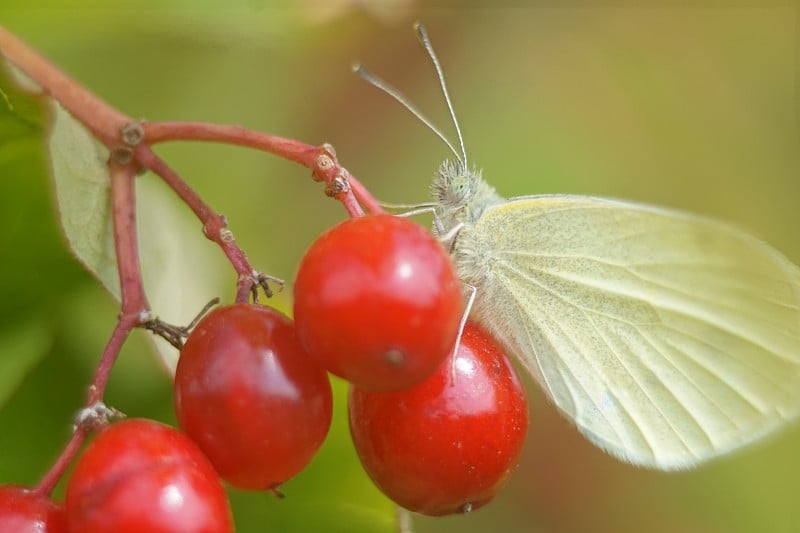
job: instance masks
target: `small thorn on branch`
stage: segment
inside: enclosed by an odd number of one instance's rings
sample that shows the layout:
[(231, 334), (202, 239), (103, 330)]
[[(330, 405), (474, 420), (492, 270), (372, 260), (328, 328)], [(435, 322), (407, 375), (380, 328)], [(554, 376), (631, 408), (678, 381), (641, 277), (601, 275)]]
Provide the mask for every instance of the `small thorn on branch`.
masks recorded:
[(207, 303), (204, 307), (193, 319), (187, 326), (178, 326), (167, 323), (157, 318), (152, 318), (146, 321), (142, 322), (141, 327), (148, 330), (164, 339), (180, 351), (183, 347), (185, 339), (200, 320), (213, 307), (219, 303), (220, 299), (217, 297)]

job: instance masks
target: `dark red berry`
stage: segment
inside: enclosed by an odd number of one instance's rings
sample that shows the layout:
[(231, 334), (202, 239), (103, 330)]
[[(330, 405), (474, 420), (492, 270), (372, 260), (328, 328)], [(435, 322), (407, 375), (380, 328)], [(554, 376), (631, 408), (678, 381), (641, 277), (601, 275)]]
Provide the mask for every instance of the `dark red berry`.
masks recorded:
[(66, 519), (63, 507), (47, 497), (24, 487), (12, 485), (0, 486), (0, 533), (66, 533)]
[(526, 435), (528, 420), (527, 402), (524, 390), (509, 360), (488, 334), (469, 323), (464, 331), (456, 359), (448, 358), (431, 378), (411, 389), (386, 393), (367, 391), (352, 386), (349, 401), (350, 427), (355, 446), (364, 468), (379, 488), (399, 505), (413, 511), (430, 515), (442, 515), (476, 509), (491, 500), (507, 479), (515, 465)]
[(449, 257), (441, 245), (425, 228), (405, 218), (387, 215), (376, 215), (347, 220), (326, 232), (313, 243), (301, 262), (296, 279), (294, 313), (299, 338), (306, 350), (331, 372), (363, 388), (379, 390), (394, 390), (406, 388), (420, 382), (433, 373), (452, 347), (462, 310), (461, 286)]
[(166, 533), (225, 533), (234, 531), (227, 497), (217, 474), (208, 460), (191, 440), (177, 429), (149, 420), (131, 419), (116, 423), (103, 430), (87, 448), (79, 459), (67, 484), (65, 506), (70, 533), (91, 533), (100, 532), (133, 533), (151, 532)]
[(312, 458), (326, 437), (332, 417), (332, 395), (327, 372), (305, 353), (297, 339), (292, 321), (273, 309), (259, 305), (238, 304), (215, 309), (197, 324), (182, 350), (176, 371), (174, 393), (176, 411), (180, 425), (205, 453), (221, 476), (233, 485), (248, 489), (266, 489), (275, 488), (302, 470)]

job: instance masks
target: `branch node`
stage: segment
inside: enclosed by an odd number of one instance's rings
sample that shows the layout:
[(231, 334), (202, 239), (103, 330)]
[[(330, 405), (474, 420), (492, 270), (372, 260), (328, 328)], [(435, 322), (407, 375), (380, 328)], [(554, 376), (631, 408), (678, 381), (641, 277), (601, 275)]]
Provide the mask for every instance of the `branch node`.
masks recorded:
[(222, 227), (219, 231), (220, 239), (226, 243), (231, 244), (235, 242), (235, 237), (233, 233), (230, 229), (226, 227)]
[(333, 169), (336, 164), (334, 159), (330, 155), (326, 153), (322, 153), (317, 157), (316, 162), (316, 167), (312, 173), (312, 178), (316, 181), (324, 181), (324, 177), (326, 173)]
[(144, 324), (151, 321), (155, 319), (154, 315), (150, 309), (144, 309), (139, 311), (137, 319), (137, 324)]
[(73, 433), (80, 429), (88, 431), (94, 431), (102, 428), (106, 426), (113, 420), (125, 418), (125, 414), (107, 405), (101, 400), (79, 410), (74, 417), (73, 426)]
[(336, 159), (336, 151), (334, 147), (329, 143), (324, 143), (321, 145), (321, 149), (329, 154), (331, 158)]
[(142, 121), (127, 122), (120, 130), (120, 135), (123, 142), (130, 147), (134, 147), (140, 144), (144, 139), (145, 135), (145, 131), (142, 125)]
[(114, 148), (111, 152), (110, 157), (113, 162), (117, 164), (122, 166), (126, 166), (130, 164), (133, 160), (133, 151), (130, 147), (124, 146), (126, 147), (120, 147)]
[(330, 197), (336, 198), (341, 194), (350, 190), (349, 179), (349, 172), (341, 166), (336, 176), (326, 185), (325, 194)]

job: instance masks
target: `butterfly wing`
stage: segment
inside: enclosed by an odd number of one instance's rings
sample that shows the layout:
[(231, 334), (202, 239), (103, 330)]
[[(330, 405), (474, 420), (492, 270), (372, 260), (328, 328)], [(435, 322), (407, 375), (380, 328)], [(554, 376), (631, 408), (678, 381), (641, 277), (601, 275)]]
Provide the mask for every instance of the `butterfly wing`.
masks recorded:
[(664, 469), (686, 468), (756, 440), (796, 416), (800, 410), (800, 269), (768, 245), (726, 224), (687, 214), (618, 201), (568, 196), (539, 196), (511, 200), (488, 209), (476, 224), (463, 228), (456, 243), (456, 263), (465, 281), (478, 287), (474, 314), (522, 363), (556, 404), (591, 441), (615, 456), (641, 466)]

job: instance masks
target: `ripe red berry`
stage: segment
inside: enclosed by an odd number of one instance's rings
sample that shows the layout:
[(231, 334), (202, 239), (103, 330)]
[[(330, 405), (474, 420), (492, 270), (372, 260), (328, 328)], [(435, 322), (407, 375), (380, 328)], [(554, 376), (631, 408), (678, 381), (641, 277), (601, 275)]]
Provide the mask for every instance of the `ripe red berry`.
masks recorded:
[(462, 310), (461, 286), (449, 257), (438, 241), (421, 226), (405, 218), (387, 215), (376, 215), (347, 220), (326, 232), (313, 243), (300, 264), (295, 285), (294, 315), (299, 338), (306, 350), (331, 372), (364, 388), (379, 390), (394, 390), (406, 388), (420, 382), (433, 373), (452, 348)]
[(215, 309), (196, 325), (182, 350), (176, 370), (174, 392), (175, 406), (180, 426), (198, 445), (209, 458), (221, 477), (232, 484), (245, 489), (274, 489), (303, 469), (312, 458), (326, 437), (332, 417), (332, 392), (326, 371), (307, 355), (298, 342), (292, 321), (273, 309), (259, 305), (237, 304)]
[(528, 420), (526, 394), (510, 362), (492, 338), (469, 322), (463, 333), (460, 347), (455, 360), (448, 358), (431, 378), (409, 390), (384, 393), (351, 388), (349, 403), (350, 428), (356, 449), (366, 471), (379, 488), (399, 505), (413, 511), (430, 515), (442, 515), (476, 509), (491, 500), (507, 479), (515, 465), (526, 435)]
[(178, 430), (150, 420), (130, 419), (112, 425), (102, 431), (88, 447), (78, 461), (67, 484), (65, 506), (70, 533), (108, 532), (123, 533), (157, 532), (161, 533), (182, 532), (224, 533), (233, 531), (233, 524), (226, 494), (217, 475), (209, 461), (189, 438)]
[(67, 532), (65, 514), (62, 506), (44, 496), (24, 487), (11, 485), (0, 486), (0, 533), (63, 533)]

